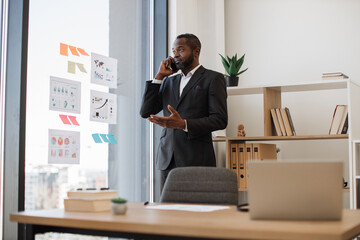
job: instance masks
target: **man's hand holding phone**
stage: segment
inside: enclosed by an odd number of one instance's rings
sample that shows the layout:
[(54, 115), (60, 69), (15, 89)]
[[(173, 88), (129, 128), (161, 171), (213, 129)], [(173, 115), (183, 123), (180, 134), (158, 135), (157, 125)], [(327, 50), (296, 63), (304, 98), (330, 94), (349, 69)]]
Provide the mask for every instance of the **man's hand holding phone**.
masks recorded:
[(161, 80), (167, 76), (171, 75), (172, 74), (177, 72), (178, 70), (176, 67), (175, 61), (170, 55), (168, 58), (162, 61), (157, 74), (156, 73), (155, 79), (160, 80)]

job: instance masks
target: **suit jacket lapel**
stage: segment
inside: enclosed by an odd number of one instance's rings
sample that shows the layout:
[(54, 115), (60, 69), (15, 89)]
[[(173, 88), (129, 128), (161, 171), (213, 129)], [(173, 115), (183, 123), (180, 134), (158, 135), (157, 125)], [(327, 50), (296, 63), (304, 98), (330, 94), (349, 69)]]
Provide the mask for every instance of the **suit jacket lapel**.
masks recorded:
[(184, 88), (179, 100), (178, 105), (179, 105), (184, 98), (192, 87), (199, 81), (201, 77), (205, 70), (206, 69), (202, 66), (200, 66), (191, 78), (187, 84)]
[(181, 74), (179, 74), (175, 76), (172, 82), (173, 85), (172, 90), (173, 88), (173, 93), (175, 97), (176, 102), (180, 101), (179, 100), (179, 96), (180, 90), (179, 91), (180, 86)]

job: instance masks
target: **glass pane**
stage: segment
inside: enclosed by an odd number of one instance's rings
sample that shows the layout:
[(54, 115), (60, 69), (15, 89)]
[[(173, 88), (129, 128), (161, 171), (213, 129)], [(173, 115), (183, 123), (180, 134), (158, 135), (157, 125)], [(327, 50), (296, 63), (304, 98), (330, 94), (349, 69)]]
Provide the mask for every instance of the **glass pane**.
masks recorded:
[(30, 0), (29, 25), (27, 96), (25, 194), (25, 210), (36, 209), (62, 208), (67, 191), (78, 188), (96, 188), (109, 187), (117, 191), (119, 196), (126, 198), (130, 201), (140, 201), (149, 200), (149, 124), (138, 115), (146, 81), (149, 75), (150, 57), (149, 25), (150, 6), (148, 1), (139, 0), (133, 1), (103, 0)]
[(108, 144), (101, 144), (94, 141), (92, 134), (108, 134), (108, 124), (94, 121), (90, 121), (90, 91), (109, 92), (109, 87), (90, 82), (91, 52), (107, 56), (109, 52), (109, 1), (69, 0), (56, 1), (32, 0), (30, 4), (29, 25), (27, 97), (26, 140), (26, 170), (25, 209), (42, 209), (63, 207), (63, 200), (68, 190), (78, 188), (92, 188), (107, 187), (108, 155)]

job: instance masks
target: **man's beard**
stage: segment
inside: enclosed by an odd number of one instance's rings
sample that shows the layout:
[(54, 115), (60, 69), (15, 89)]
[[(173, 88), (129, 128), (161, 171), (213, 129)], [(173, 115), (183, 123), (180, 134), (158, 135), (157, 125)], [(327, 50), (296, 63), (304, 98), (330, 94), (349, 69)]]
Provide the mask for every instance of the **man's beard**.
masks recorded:
[(181, 62), (182, 63), (176, 64), (176, 66), (177, 68), (183, 70), (181, 69), (186, 69), (192, 65), (194, 61), (194, 57), (192, 52), (191, 54), (188, 58)]

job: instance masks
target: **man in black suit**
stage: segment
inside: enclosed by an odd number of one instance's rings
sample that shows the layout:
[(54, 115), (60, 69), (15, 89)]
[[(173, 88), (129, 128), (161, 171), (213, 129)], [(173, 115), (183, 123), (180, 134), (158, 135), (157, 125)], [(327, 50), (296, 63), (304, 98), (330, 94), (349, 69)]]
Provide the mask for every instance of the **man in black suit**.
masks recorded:
[[(140, 113), (143, 118), (147, 118), (149, 121), (164, 127), (162, 131), (156, 162), (156, 166), (161, 172), (161, 191), (170, 170), (176, 167), (195, 166), (216, 166), (216, 161), (212, 141), (212, 131), (214, 131), (226, 128), (228, 120), (227, 111), (227, 96), (225, 80), (223, 74), (210, 70), (206, 69), (199, 64), (199, 57), (201, 48), (201, 44), (198, 38), (192, 34), (183, 34), (178, 36), (172, 46), (173, 56), (162, 61), (154, 80), (147, 82)], [(162, 109), (164, 117), (153, 115), (160, 112)]]

